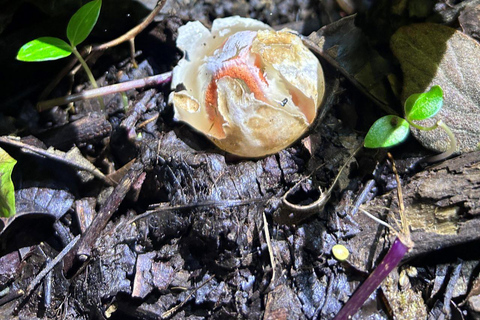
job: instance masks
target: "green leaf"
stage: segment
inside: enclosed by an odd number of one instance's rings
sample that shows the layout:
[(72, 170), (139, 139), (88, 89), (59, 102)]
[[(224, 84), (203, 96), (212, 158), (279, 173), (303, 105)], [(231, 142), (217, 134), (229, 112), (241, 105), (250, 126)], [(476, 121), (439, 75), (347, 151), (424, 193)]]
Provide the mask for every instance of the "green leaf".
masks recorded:
[(12, 172), (13, 168), (17, 161), (13, 158), (0, 147), (0, 217), (10, 217), (15, 215), (15, 199), (14, 186), (11, 177)]
[(443, 104), (443, 91), (440, 86), (433, 86), (429, 91), (424, 93), (411, 95), (405, 102), (405, 115), (407, 119), (412, 120), (423, 120), (428, 119), (432, 117), (442, 108)]
[(29, 62), (55, 60), (63, 58), (68, 56), (72, 53), (71, 48), (66, 42), (58, 38), (50, 37), (42, 37), (31, 41), (22, 46), (19, 51), (16, 58), (17, 60)]
[(96, 0), (88, 3), (83, 6), (73, 15), (68, 24), (67, 29), (67, 36), (72, 46), (75, 47), (86, 39), (92, 30), (96, 23), (98, 19), (102, 3), (101, 0)]
[(408, 122), (404, 119), (397, 116), (392, 115), (388, 115), (383, 117), (379, 119), (372, 125), (367, 134), (364, 141), (364, 146), (367, 148), (384, 148), (392, 146), (397, 144), (403, 141), (407, 136), (409, 132), (409, 126)]

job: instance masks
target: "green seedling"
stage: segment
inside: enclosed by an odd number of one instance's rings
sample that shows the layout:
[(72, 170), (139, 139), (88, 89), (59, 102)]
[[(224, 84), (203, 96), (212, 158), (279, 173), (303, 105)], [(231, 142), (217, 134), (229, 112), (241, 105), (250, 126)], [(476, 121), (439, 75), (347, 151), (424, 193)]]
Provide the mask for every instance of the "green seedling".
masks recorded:
[(69, 43), (61, 39), (53, 37), (42, 37), (31, 41), (27, 43), (20, 48), (16, 58), (21, 61), (32, 62), (46, 61), (55, 60), (70, 56), (73, 53), (78, 59), (85, 71), (93, 87), (98, 87), (91, 71), (79, 52), (76, 47), (86, 39), (94, 27), (98, 19), (102, 4), (101, 0), (94, 0), (84, 5), (73, 15), (68, 24), (66, 32)]
[(17, 161), (1, 148), (0, 149), (0, 217), (5, 217), (7, 218), (15, 215), (15, 201), (14, 186), (11, 177), (12, 172), (15, 165)]
[(434, 116), (439, 112), (443, 105), (443, 92), (440, 86), (433, 86), (428, 92), (411, 95), (405, 102), (404, 109), (405, 115), (405, 119), (394, 115), (387, 115), (377, 120), (370, 128), (365, 138), (364, 146), (368, 148), (387, 148), (398, 144), (405, 140), (410, 131), (410, 126), (422, 130), (428, 131), (433, 130), (439, 127), (446, 131), (450, 139), (450, 145), (447, 151), (435, 157), (435, 161), (447, 158), (456, 151), (457, 143), (454, 135), (446, 124), (441, 120), (437, 121), (433, 126), (425, 127), (416, 124), (412, 121), (419, 121), (428, 119)]
[[(439, 160), (449, 157), (456, 149), (456, 141), (455, 137), (449, 128), (440, 120), (430, 127), (425, 127), (417, 125), (413, 121), (425, 120), (434, 116), (439, 112), (443, 105), (443, 90), (438, 86), (434, 86), (428, 92), (412, 95), (405, 101), (405, 119), (394, 115), (388, 115), (379, 119), (373, 124), (364, 140), (364, 146), (368, 148), (384, 148), (393, 146), (402, 142), (408, 135), (411, 126), (421, 130), (433, 130), (439, 127), (443, 128), (449, 136), (450, 140), (450, 146), (447, 151), (435, 157), (435, 160)], [(405, 217), (405, 209), (403, 203), (403, 199), (400, 182), (393, 158), (391, 158), (392, 162), (392, 168), (395, 173), (400, 211), (401, 230), (397, 231), (389, 225), (375, 217), (366, 211), (360, 208), (365, 214), (381, 224), (385, 225), (395, 233), (396, 237), (390, 249), (378, 265), (368, 277), (354, 293), (333, 320), (347, 320), (352, 318), (362, 306), (369, 297), (383, 281), (398, 265), (401, 262), (405, 255), (414, 245), (410, 237), (410, 233), (408, 223)]]

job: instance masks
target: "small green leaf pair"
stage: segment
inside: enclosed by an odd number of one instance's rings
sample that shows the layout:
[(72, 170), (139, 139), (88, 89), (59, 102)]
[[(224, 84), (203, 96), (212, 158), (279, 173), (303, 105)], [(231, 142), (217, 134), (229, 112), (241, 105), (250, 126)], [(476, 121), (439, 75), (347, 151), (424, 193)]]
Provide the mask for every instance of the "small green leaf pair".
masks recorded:
[(96, 0), (88, 3), (83, 6), (73, 15), (68, 24), (66, 33), (70, 44), (61, 39), (52, 37), (42, 37), (29, 42), (21, 47), (17, 55), (17, 59), (21, 61), (31, 62), (36, 61), (44, 61), (55, 60), (69, 56), (76, 51), (75, 47), (86, 39), (93, 29), (98, 19), (102, 3), (101, 0)]
[(414, 124), (411, 120), (426, 120), (436, 115), (443, 105), (443, 92), (440, 86), (433, 86), (428, 92), (412, 95), (406, 100), (404, 108), (405, 110), (405, 119), (394, 115), (388, 115), (379, 119), (372, 125), (367, 134), (364, 141), (364, 146), (368, 148), (384, 148), (393, 146), (400, 143), (407, 137), (410, 130), (410, 126), (425, 130), (430, 130), (438, 127), (424, 128)]

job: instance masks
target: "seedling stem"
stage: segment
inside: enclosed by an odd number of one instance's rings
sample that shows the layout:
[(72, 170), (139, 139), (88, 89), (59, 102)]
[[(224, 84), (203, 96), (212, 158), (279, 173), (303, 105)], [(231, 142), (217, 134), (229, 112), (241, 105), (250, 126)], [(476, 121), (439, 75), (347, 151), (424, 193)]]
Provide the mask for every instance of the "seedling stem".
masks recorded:
[(72, 47), (72, 52), (77, 58), (84, 69), (89, 79), (89, 80), (94, 88), (98, 88), (98, 86), (94, 77), (91, 71), (86, 62), (76, 48), (77, 47)]

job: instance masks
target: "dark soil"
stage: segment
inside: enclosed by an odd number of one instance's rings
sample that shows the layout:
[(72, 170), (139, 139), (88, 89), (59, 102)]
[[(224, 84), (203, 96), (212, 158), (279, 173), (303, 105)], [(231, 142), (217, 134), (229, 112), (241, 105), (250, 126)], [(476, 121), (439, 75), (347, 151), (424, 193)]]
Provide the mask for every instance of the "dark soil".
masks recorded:
[[(289, 201), (303, 206), (313, 202), (330, 187), (340, 169), (360, 144), (370, 124), (385, 112), (352, 80), (356, 77), (319, 56), (326, 75), (327, 93), (319, 116), (306, 135), (291, 147), (262, 159), (242, 159), (224, 153), (186, 124), (174, 122), (172, 106), (168, 105), (169, 84), (104, 97), (106, 109), (102, 111), (96, 98), (39, 112), (34, 108), (42, 91), (66, 64), (66, 60), (30, 65), (13, 60), (17, 49), (28, 40), (46, 34), (59, 37), (74, 8), (52, 9), (56, 1), (38, 4), (10, 2), (0, 35), (2, 70), (0, 117), (0, 146), (18, 161), (13, 176), (16, 192), (17, 218), (0, 220), (0, 319), (332, 319), (377, 263), (394, 239), (393, 233), (361, 213), (357, 207), (365, 202), (366, 210), (395, 225), (393, 214), (398, 213), (397, 184), (385, 150), (361, 150), (345, 169), (324, 208), (306, 215), (285, 210), (281, 198), (290, 190)], [(480, 191), (479, 153), (468, 153), (430, 167), (422, 160), (430, 154), (411, 137), (399, 147), (391, 149), (400, 176), (413, 240), (416, 244), (397, 271), (370, 298), (355, 319), (478, 319), (479, 269), (478, 239)], [(287, 26), (307, 36), (349, 14), (339, 4), (352, 4), (358, 14), (356, 22), (364, 31), (365, 41), (384, 59), (392, 63), (392, 71), (401, 82), (402, 74), (385, 41), (400, 25), (433, 20), (458, 28), (456, 13), (437, 10), (440, 5), (459, 9), (446, 1), (430, 1), (425, 16), (402, 15), (395, 21), (384, 16), (386, 0), (370, 6), (369, 1), (169, 1), (152, 24), (135, 39), (137, 69), (131, 61), (127, 43), (108, 50), (91, 61), (93, 71), (101, 87), (170, 71), (182, 55), (175, 45), (178, 27), (193, 19), (209, 26), (215, 18), (236, 15), (253, 17), (278, 28)], [(113, 39), (142, 20), (153, 6), (149, 1), (106, 1), (98, 25), (89, 41), (100, 43)], [(8, 142), (7, 135), (21, 136), (21, 142), (45, 150), (50, 146), (64, 153), (77, 146), (79, 154), (67, 163), (50, 156), (42, 156)], [(79, 70), (72, 79), (64, 78), (48, 98), (88, 89), (87, 77)], [(330, 249), (339, 242), (351, 251), (348, 260), (335, 260)], [(71, 165), (85, 160), (105, 174), (105, 179)], [(399, 112), (399, 102), (388, 84), (395, 103), (388, 107)], [(35, 278), (52, 265), (51, 271), (41, 278)], [(409, 0), (411, 10), (420, 1)]]

